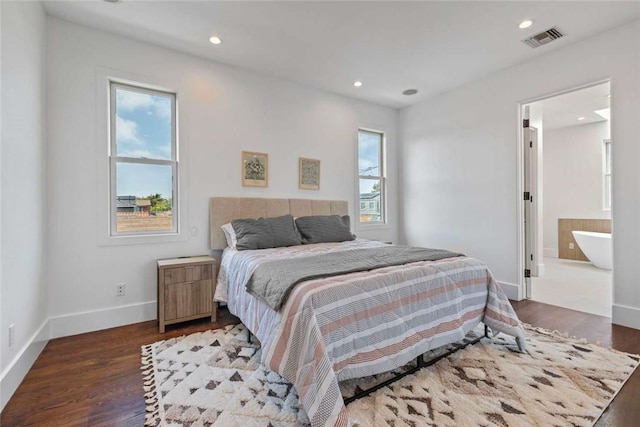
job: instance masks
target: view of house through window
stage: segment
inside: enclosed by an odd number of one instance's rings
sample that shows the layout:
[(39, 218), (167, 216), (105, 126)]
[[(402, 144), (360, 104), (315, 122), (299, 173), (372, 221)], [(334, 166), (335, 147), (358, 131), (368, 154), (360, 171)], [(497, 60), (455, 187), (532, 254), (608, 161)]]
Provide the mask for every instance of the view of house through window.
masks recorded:
[(110, 152), (111, 210), (111, 235), (122, 235), (177, 232), (176, 200), (176, 183), (177, 171), (175, 111), (175, 94), (158, 91), (111, 82), (110, 111), (111, 148)]
[(358, 135), (358, 164), (360, 208), (359, 213), (359, 223), (385, 223), (384, 203), (385, 199), (385, 182), (383, 162), (384, 162), (384, 152), (383, 147), (384, 135), (378, 132), (359, 130)]

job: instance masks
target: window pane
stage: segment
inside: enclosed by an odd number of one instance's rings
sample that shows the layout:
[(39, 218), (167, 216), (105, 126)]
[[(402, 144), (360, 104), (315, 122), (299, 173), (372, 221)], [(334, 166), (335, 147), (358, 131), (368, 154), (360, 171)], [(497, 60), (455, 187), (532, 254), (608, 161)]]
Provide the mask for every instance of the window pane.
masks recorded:
[(360, 193), (360, 222), (377, 222), (382, 221), (381, 185), (381, 181), (377, 179), (360, 179), (359, 183)]
[(116, 232), (125, 232), (165, 231), (173, 229), (173, 201), (172, 192), (173, 168), (169, 165), (158, 165), (119, 163), (116, 166)]
[(380, 162), (380, 157), (381, 135), (375, 133), (359, 131), (358, 136), (358, 151), (359, 155), (358, 164), (358, 174), (366, 176), (381, 176), (382, 174)]
[(115, 90), (115, 125), (116, 155), (122, 157), (130, 157), (169, 160), (173, 159), (172, 148), (172, 122), (173, 118), (172, 107), (172, 95), (150, 94), (127, 90), (117, 86)]
[(607, 142), (605, 143), (606, 161), (606, 168), (605, 173), (610, 174), (611, 174), (611, 142)]

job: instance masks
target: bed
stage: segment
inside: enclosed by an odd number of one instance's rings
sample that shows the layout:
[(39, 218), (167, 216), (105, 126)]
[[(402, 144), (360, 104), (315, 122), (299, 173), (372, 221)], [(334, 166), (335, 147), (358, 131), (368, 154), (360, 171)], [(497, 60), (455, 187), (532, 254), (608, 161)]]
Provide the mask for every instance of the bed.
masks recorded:
[(275, 306), (246, 289), (253, 275), (267, 266), (285, 262), (308, 262), (314, 258), (352, 256), (361, 251), (385, 251), (384, 243), (357, 238), (340, 242), (317, 243), (255, 250), (238, 250), (227, 247), (227, 241), (221, 227), (236, 218), (273, 218), (289, 215), (296, 217), (325, 216), (343, 216), (348, 214), (348, 202), (316, 200), (214, 197), (210, 199), (211, 248), (215, 250), (224, 249), (221, 260), (215, 299), (227, 303), (229, 308), (259, 340), (262, 346), (262, 363), (285, 378), (295, 386), (312, 426), (347, 426), (348, 420), (338, 381), (381, 373), (404, 365), (428, 351), (461, 340), (481, 322), (496, 332), (503, 332), (514, 337), (520, 350), (524, 350), (524, 332), (507, 298), (495, 281), (486, 265), (477, 259), (461, 256), (443, 256), (437, 259), (417, 261), (303, 281), (292, 287), (281, 306)]

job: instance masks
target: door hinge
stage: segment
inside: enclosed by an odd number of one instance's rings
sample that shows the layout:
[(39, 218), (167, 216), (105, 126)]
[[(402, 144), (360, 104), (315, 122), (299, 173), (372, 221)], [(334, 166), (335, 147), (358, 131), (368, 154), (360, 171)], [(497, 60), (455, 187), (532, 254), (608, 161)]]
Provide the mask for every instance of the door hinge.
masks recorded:
[(524, 200), (527, 201), (531, 199), (531, 197), (530, 192), (526, 191), (528, 192), (524, 192)]
[(532, 262), (534, 260), (533, 255), (534, 254), (530, 254), (530, 258)]
[(532, 141), (530, 141), (530, 148), (532, 148)]
[(529, 278), (531, 277), (531, 273), (530, 269), (525, 269), (524, 272), (524, 276), (525, 278)]
[(524, 119), (523, 122), (523, 127), (528, 128), (529, 126), (529, 119)]

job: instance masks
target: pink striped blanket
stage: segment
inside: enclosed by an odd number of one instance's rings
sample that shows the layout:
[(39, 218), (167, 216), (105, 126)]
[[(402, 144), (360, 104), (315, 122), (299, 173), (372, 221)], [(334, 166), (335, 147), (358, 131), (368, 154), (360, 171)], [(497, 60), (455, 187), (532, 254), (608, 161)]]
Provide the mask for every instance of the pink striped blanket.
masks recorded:
[(495, 281), (485, 264), (473, 258), (460, 257), (434, 261), (425, 261), (303, 282), (294, 288), (284, 306), (277, 313), (244, 290), (244, 285), (257, 265), (268, 260), (355, 248), (373, 244), (357, 240), (355, 243), (307, 245), (306, 251), (300, 247), (253, 251), (227, 251), (223, 257), (219, 281), (224, 290), (218, 296), (225, 296), (231, 309), (260, 340), (262, 345), (262, 362), (294, 385), (313, 426), (348, 426), (348, 419), (337, 381), (385, 372), (405, 364), (426, 351), (460, 340), (481, 321), (495, 332), (503, 332), (515, 337), (520, 349), (524, 350), (524, 333), (507, 298)]

